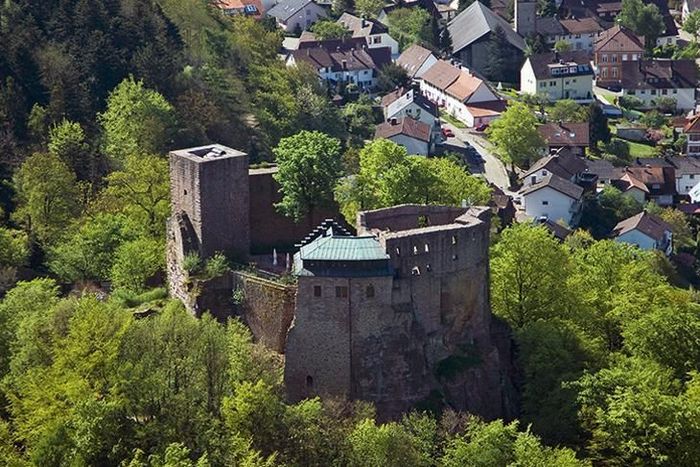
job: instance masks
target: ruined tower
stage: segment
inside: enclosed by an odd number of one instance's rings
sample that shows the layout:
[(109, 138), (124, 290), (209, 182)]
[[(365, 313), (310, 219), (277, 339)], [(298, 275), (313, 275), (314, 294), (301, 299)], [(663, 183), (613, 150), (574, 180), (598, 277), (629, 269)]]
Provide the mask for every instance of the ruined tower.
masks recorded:
[(528, 37), (534, 35), (536, 32), (536, 24), (537, 0), (515, 0), (514, 11), (514, 21), (515, 31), (523, 37)]
[(233, 258), (243, 260), (248, 257), (250, 241), (249, 236), (249, 186), (248, 169), (249, 163), (247, 154), (218, 144), (179, 150), (170, 152), (171, 207), (174, 221), (179, 223), (179, 229), (190, 233), (188, 240), (190, 249), (196, 249), (202, 258), (206, 258), (220, 251)]

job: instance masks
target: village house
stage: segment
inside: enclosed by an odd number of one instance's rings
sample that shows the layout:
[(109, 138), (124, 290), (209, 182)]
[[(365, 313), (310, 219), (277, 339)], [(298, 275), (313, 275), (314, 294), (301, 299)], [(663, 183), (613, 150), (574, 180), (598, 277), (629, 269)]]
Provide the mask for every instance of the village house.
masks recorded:
[(599, 35), (604, 29), (599, 20), (595, 17), (586, 17), (582, 18), (574, 18), (558, 20), (562, 28), (562, 33), (547, 36), (547, 42), (552, 45), (559, 41), (566, 42), (570, 46), (572, 51), (583, 51), (592, 54), (594, 49), (594, 45)]
[(553, 174), (549, 174), (536, 183), (521, 189), (520, 194), (525, 213), (529, 218), (536, 219), (545, 218), (557, 222), (561, 221), (571, 227), (575, 227), (579, 221), (582, 205), (582, 196), (584, 191), (582, 187), (565, 179)]
[(400, 66), (405, 69), (410, 79), (420, 79), (424, 73), (438, 61), (437, 57), (429, 50), (417, 44), (413, 44), (401, 53), (401, 54), (395, 62)]
[(287, 60), (287, 66), (295, 66), (299, 62), (306, 63), (316, 70), (321, 80), (332, 87), (336, 87), (347, 84), (353, 84), (364, 90), (372, 90), (375, 86), (379, 71), (384, 66), (391, 63), (391, 51), (389, 47), (375, 48), (368, 48), (365, 38), (356, 38), (352, 39), (319, 41), (307, 41), (299, 43), (299, 48), (291, 53)]
[(401, 118), (393, 118), (386, 122), (379, 124), (376, 129), (375, 135), (375, 139), (381, 138), (390, 140), (406, 148), (408, 153), (412, 155), (421, 155), (426, 156), (432, 154), (434, 149), (437, 133), (436, 128), (432, 125), (427, 124), (409, 117), (403, 117)]
[(700, 159), (692, 157), (680, 156), (671, 156), (673, 157), (655, 158), (639, 158), (635, 160), (636, 166), (664, 168), (667, 170), (672, 170), (674, 177), (676, 194), (680, 196), (687, 196), (690, 192), (700, 180)]
[(393, 118), (409, 117), (429, 125), (433, 125), (437, 117), (437, 110), (436, 105), (413, 89), (400, 88), (382, 97), (381, 104), (385, 121), (389, 121)]
[(622, 82), (623, 76), (622, 63), (630, 61), (635, 62), (642, 59), (644, 51), (644, 39), (636, 35), (626, 28), (616, 25), (600, 34), (594, 46), (594, 63), (596, 70), (596, 85), (606, 87), (619, 87)]
[(574, 183), (578, 183), (583, 178), (590, 179), (590, 176), (586, 176), (585, 173), (587, 166), (585, 159), (577, 156), (568, 151), (560, 151), (556, 153), (548, 155), (539, 159), (524, 173), (520, 177), (521, 182), (524, 187), (528, 187), (540, 183), (546, 177), (550, 175), (555, 175), (568, 181)]
[(593, 97), (592, 91), (593, 73), (587, 54), (583, 52), (569, 52), (561, 54), (554, 52), (533, 55), (527, 59), (521, 70), (521, 92), (536, 95), (543, 95), (552, 101), (563, 99), (572, 99), (582, 103), (591, 102)]
[(349, 13), (344, 12), (337, 21), (351, 32), (353, 38), (365, 38), (369, 48), (390, 47), (392, 56), (395, 57), (399, 55), (399, 45), (397, 41), (389, 35), (387, 26), (375, 20), (370, 19), (360, 18)]
[(631, 197), (639, 203), (644, 204), (649, 197), (649, 190), (643, 182), (635, 177), (631, 174), (625, 171), (623, 171), (620, 177), (611, 181), (611, 185), (621, 191), (623, 194)]
[(539, 126), (538, 131), (545, 141), (549, 152), (563, 148), (569, 149), (574, 155), (581, 156), (585, 155), (585, 149), (590, 146), (589, 129), (589, 124), (587, 123), (547, 123)]
[(644, 184), (648, 191), (647, 201), (653, 201), (660, 206), (669, 206), (673, 204), (676, 191), (675, 171), (673, 167), (663, 166), (664, 167), (638, 166), (632, 166), (624, 169), (626, 171), (620, 175), (620, 179), (626, 173), (635, 178)]
[(696, 115), (692, 120), (688, 122), (684, 128), (683, 133), (687, 136), (686, 153), (689, 156), (700, 156), (700, 115)]
[(293, 32), (299, 30), (301, 31), (309, 29), (312, 24), (328, 16), (326, 10), (312, 0), (281, 0), (268, 11), (268, 15), (275, 18), (279, 27), (286, 32)]
[(673, 245), (673, 238), (671, 226), (658, 217), (644, 211), (618, 223), (613, 230), (612, 234), (616, 241), (632, 244), (637, 246), (643, 250), (657, 250), (662, 252), (667, 256), (671, 256)]
[(491, 88), (485, 81), (465, 69), (456, 67), (444, 61), (438, 61), (424, 74), (420, 83), (421, 93), (448, 113), (464, 123), (469, 127), (473, 127), (489, 123), (500, 115), (505, 108), (505, 103)]
[(662, 97), (667, 97), (675, 100), (677, 109), (682, 110), (695, 109), (696, 101), (696, 89), (698, 78), (697, 67), (694, 60), (652, 59), (654, 60), (641, 60), (637, 62), (624, 62), (621, 67), (622, 72), (621, 87), (623, 96), (634, 96), (640, 99), (648, 109), (654, 107), (656, 100)]
[[(495, 81), (515, 82), (518, 78), (520, 69), (524, 60), (525, 40), (512, 28), (509, 23), (478, 1), (475, 1), (452, 20), (447, 27), (451, 37), (453, 56), (461, 61), (463, 65)], [(489, 64), (492, 59), (489, 45), (492, 37), (500, 29), (508, 45), (508, 53), (504, 60), (507, 65), (507, 69), (502, 76), (488, 76)]]

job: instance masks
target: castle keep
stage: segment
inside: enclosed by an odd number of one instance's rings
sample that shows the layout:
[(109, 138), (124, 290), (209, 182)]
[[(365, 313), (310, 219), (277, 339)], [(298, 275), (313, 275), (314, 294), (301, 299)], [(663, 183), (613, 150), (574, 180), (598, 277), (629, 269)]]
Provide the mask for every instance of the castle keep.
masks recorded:
[[(394, 417), (416, 406), (427, 408), (442, 405), (476, 413), (488, 418), (514, 416), (509, 332), (490, 312), (488, 284), (489, 208), (406, 205), (359, 213), (354, 236), (347, 227), (332, 220), (314, 221), (317, 227), (299, 235), (299, 226), (284, 218), (262, 219), (261, 212), (277, 217), (271, 210), (273, 199), (255, 200), (251, 187), (254, 171), (249, 171), (245, 153), (215, 145), (173, 152), (170, 156), (173, 209), (168, 231), (168, 262), (170, 290), (196, 314), (208, 309), (219, 318), (238, 315), (250, 326), (255, 338), (285, 355), (284, 379), (289, 399), (294, 401), (320, 394), (373, 401), (381, 417)], [(275, 232), (268, 232), (268, 225), (276, 231), (286, 221), (298, 241), (290, 267), (297, 284), (280, 286), (260, 262), (256, 279), (238, 271), (202, 289), (193, 301), (181, 263), (186, 252), (195, 250), (205, 259), (217, 251), (227, 252), (231, 257), (256, 262), (260, 250), (252, 245), (258, 237), (274, 248)], [(235, 304), (230, 301), (234, 289), (244, 291), (243, 303)], [(250, 225), (250, 204), (256, 204), (256, 226)], [(289, 237), (279, 239), (279, 248), (287, 248)], [(271, 204), (267, 212), (261, 201)], [(272, 295), (278, 298), (273, 301), (264, 298)]]

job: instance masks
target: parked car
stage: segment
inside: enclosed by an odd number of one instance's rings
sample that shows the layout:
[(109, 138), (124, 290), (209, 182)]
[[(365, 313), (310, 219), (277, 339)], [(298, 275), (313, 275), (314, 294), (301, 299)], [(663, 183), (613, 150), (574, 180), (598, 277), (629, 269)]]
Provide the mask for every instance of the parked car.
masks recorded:
[(445, 127), (443, 127), (441, 131), (444, 138), (453, 137), (455, 136), (453, 131), (449, 128)]
[(482, 123), (475, 128), (477, 132), (484, 132), (489, 126), (489, 124), (487, 123)]

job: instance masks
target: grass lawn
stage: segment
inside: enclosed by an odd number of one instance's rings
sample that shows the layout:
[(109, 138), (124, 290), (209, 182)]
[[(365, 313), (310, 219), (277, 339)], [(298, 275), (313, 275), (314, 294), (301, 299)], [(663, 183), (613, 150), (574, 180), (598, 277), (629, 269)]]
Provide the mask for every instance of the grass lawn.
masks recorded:
[(615, 105), (615, 100), (617, 96), (616, 94), (601, 88), (596, 88), (595, 90), (595, 94), (601, 97), (606, 100), (609, 104), (614, 105)]
[(635, 158), (641, 158), (656, 157), (656, 150), (655, 146), (652, 146), (635, 142), (624, 140), (629, 144), (630, 150), (630, 157)]
[(440, 109), (439, 113), (441, 118), (458, 128), (463, 129), (467, 128), (465, 124), (452, 116), (446, 112)]

